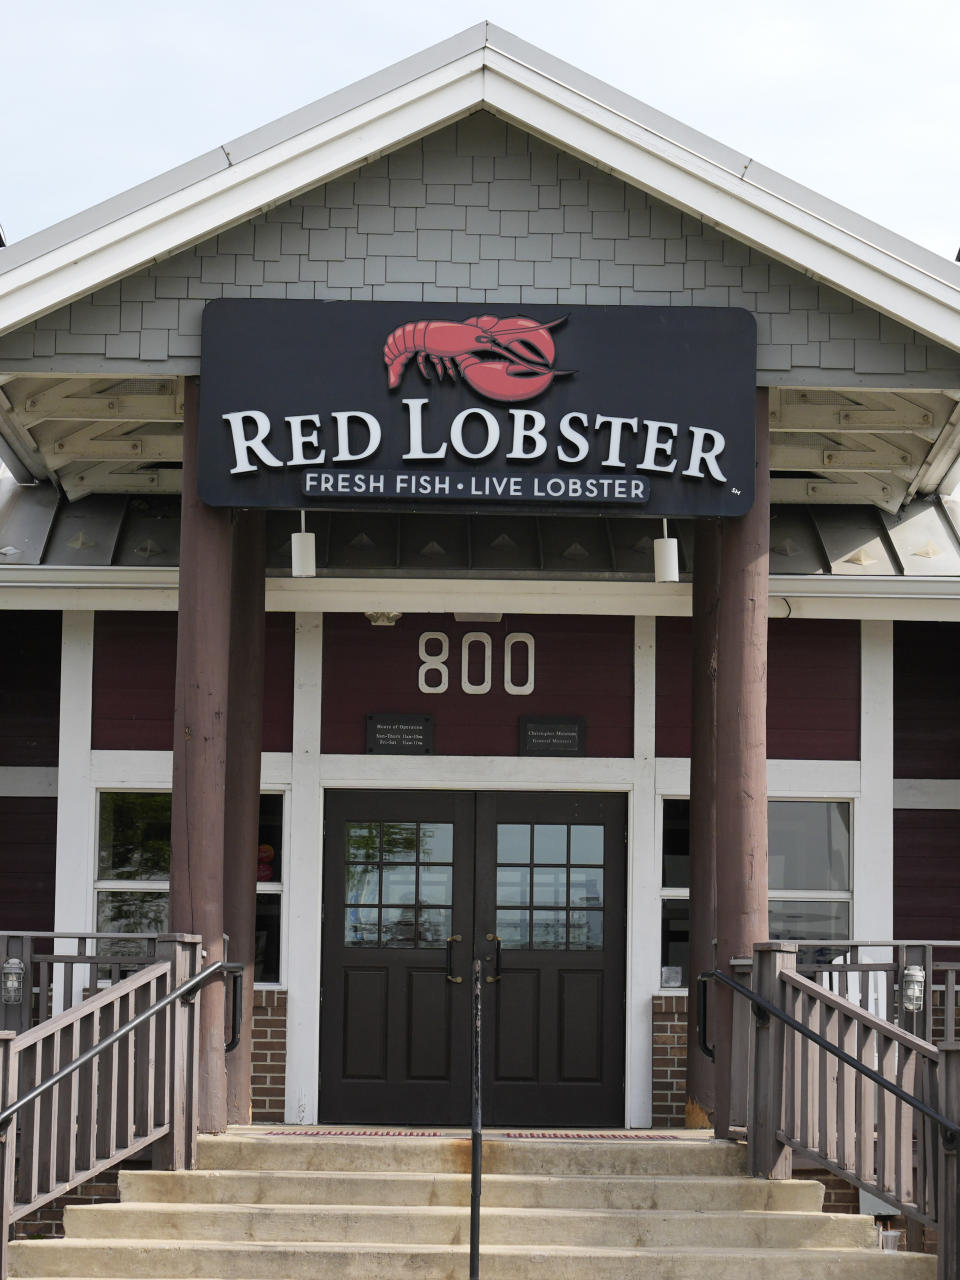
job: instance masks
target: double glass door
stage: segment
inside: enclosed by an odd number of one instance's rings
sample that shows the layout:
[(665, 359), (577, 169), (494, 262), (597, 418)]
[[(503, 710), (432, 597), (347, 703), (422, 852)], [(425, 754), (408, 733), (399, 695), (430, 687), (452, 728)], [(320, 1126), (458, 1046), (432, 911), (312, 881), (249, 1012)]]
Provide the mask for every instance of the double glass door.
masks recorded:
[(480, 958), (484, 982), (482, 1004), (484, 1119), (486, 1124), (607, 1126), (623, 1123), (625, 915), (625, 801), (622, 796), (573, 793), (344, 792), (326, 796), (320, 1114), (324, 1122), (460, 1125), (469, 1123), (472, 965)]

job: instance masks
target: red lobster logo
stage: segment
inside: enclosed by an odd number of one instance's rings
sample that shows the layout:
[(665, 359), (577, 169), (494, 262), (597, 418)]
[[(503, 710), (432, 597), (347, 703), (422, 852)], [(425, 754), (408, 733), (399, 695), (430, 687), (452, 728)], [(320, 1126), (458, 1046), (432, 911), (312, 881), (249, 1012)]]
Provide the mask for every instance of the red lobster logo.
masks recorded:
[(554, 370), (555, 346), (550, 330), (563, 322), (567, 316), (545, 323), (521, 316), (506, 318), (484, 315), (458, 322), (441, 320), (410, 322), (399, 327), (390, 334), (384, 346), (384, 360), (388, 370), (388, 384), (391, 391), (399, 385), (406, 365), (415, 354), (422, 375), (429, 380), (428, 360), (442, 380), (445, 371), (452, 379), (458, 373), (473, 389), (489, 399), (509, 402), (531, 399), (547, 389), (554, 378), (570, 371)]

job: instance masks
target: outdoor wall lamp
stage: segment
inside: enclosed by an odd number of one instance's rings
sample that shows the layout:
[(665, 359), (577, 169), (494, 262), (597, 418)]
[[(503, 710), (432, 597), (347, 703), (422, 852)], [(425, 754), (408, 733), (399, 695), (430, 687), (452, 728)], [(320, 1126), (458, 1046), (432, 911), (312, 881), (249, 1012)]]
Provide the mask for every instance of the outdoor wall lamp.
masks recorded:
[(24, 989), (24, 964), (19, 958), (11, 957), (5, 960), (0, 971), (0, 987), (2, 987), (2, 1004), (22, 1004)]
[(909, 965), (904, 969), (901, 984), (901, 997), (904, 1010), (908, 1012), (915, 1013), (921, 1010), (923, 1006), (925, 975), (924, 969), (918, 965)]
[(663, 537), (654, 540), (654, 557), (655, 581), (659, 583), (672, 583), (679, 582), (678, 548), (678, 540), (668, 535), (666, 518), (663, 518)]
[(305, 511), (301, 510), (301, 531), (291, 534), (291, 571), (294, 578), (316, 577), (316, 566), (315, 533), (306, 531)]
[(390, 611), (369, 611), (364, 615), (372, 626), (394, 626), (403, 616), (402, 612)]

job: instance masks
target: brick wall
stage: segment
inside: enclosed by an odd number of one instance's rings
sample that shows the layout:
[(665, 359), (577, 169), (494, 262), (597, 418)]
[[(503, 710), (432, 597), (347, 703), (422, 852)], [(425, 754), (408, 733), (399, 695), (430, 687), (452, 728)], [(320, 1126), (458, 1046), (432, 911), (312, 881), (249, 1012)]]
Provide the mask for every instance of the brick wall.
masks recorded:
[(653, 996), (653, 1092), (652, 1099), (653, 1109), (652, 1122), (654, 1127), (684, 1127), (687, 1024), (687, 995)]
[(287, 993), (276, 989), (256, 990), (254, 996), (252, 1058), (253, 1063), (252, 1084), (252, 1116), (254, 1123), (283, 1122), (284, 1115), (286, 1050)]
[(694, 218), (481, 111), (92, 294), (0, 338), (0, 368), (110, 372), (194, 374), (199, 371), (201, 313), (206, 300), (221, 297), (515, 303), (743, 307), (755, 315), (758, 328), (758, 369), (766, 382), (847, 384), (852, 371), (858, 378), (943, 386), (944, 370), (960, 370), (960, 356)]

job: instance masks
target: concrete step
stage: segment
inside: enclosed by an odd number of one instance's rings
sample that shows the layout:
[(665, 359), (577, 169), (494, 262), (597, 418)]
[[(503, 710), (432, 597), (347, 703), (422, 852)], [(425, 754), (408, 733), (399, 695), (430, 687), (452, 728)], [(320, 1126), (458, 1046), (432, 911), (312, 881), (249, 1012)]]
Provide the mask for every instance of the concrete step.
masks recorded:
[[(226, 1135), (200, 1137), (197, 1160), (201, 1169), (385, 1171), (469, 1172), (471, 1160), (470, 1138), (400, 1138), (272, 1135), (263, 1137)], [(628, 1175), (737, 1175), (745, 1172), (746, 1151), (744, 1144), (708, 1139), (593, 1141), (586, 1139), (517, 1139), (489, 1138), (483, 1144), (484, 1173), (621, 1176)]]
[[(390, 1172), (384, 1173), (310, 1171), (294, 1172), (200, 1170), (187, 1173), (140, 1171), (120, 1172), (120, 1191), (122, 1200), (166, 1204), (178, 1203), (437, 1205), (468, 1205), (470, 1180), (467, 1173)], [(669, 1175), (602, 1177), (484, 1173), (482, 1205), (545, 1208), (767, 1210), (818, 1213), (823, 1205), (823, 1185), (811, 1179), (774, 1181), (727, 1176)]]
[[(468, 1254), (466, 1245), (422, 1245), (414, 1247), (377, 1245), (174, 1242), (143, 1239), (112, 1242), (108, 1248), (98, 1241), (17, 1242), (10, 1246), (12, 1276), (141, 1280), (162, 1277), (172, 1280), (438, 1280), (465, 1280)], [(932, 1257), (872, 1249), (772, 1250), (768, 1249), (666, 1248), (642, 1250), (597, 1247), (489, 1245), (482, 1250), (481, 1270), (484, 1280), (705, 1280), (860, 1280), (936, 1280), (936, 1260)]]
[[(122, 1240), (141, 1236), (157, 1240), (295, 1243), (469, 1244), (469, 1210), (442, 1206), (414, 1207), (355, 1206), (205, 1205), (161, 1206), (135, 1203), (67, 1208), (64, 1222), (67, 1238)], [(484, 1244), (600, 1246), (638, 1249), (713, 1245), (719, 1248), (870, 1248), (876, 1238), (872, 1218), (846, 1214), (684, 1212), (679, 1210), (597, 1210), (489, 1208), (481, 1210), (481, 1238)]]

